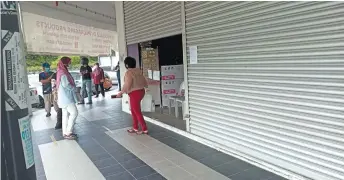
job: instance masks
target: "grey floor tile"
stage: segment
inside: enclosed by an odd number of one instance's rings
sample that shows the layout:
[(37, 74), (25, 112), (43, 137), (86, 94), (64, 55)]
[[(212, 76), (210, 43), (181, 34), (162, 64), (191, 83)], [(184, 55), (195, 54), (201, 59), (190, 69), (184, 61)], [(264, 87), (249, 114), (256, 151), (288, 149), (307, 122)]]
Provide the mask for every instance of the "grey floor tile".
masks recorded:
[(121, 164), (124, 168), (128, 170), (144, 166), (146, 165), (143, 161), (137, 158), (136, 159), (128, 160), (130, 161), (122, 162)]
[(260, 168), (255, 167), (250, 169), (249, 169), (238, 174), (231, 176), (230, 177), (231, 180), (265, 180), (274, 175), (270, 172), (264, 170)]
[(44, 176), (45, 176), (45, 172), (43, 167), (37, 168), (36, 166), (36, 175), (37, 177)]
[(201, 151), (207, 153), (213, 153), (211, 154), (216, 153), (220, 151), (217, 151), (217, 150), (202, 144), (195, 141), (191, 143), (190, 146), (198, 150), (199, 151)]
[(160, 140), (159, 141), (171, 147), (176, 147), (180, 144), (177, 143), (180, 142), (176, 139), (172, 137), (167, 137), (165, 138), (164, 138)]
[(168, 179), (173, 179), (180, 180), (188, 178), (190, 178), (191, 174), (186, 171), (183, 169), (179, 167), (176, 166), (169, 169), (165, 169), (167, 170), (165, 171), (160, 172)]
[(185, 138), (181, 138), (178, 136), (171, 136), (174, 138), (178, 140), (179, 141), (178, 144), (185, 146), (191, 146), (192, 144), (192, 140)]
[(180, 145), (176, 147), (173, 147), (174, 149), (180, 152), (185, 154), (186, 153), (191, 153), (196, 151), (198, 150), (190, 146), (186, 145), (187, 146), (183, 145)]
[(146, 165), (147, 166), (144, 166), (137, 168), (129, 170), (129, 171), (134, 177), (138, 179), (144, 177), (151, 175), (156, 173), (156, 171), (150, 167)]
[(213, 167), (214, 170), (228, 177), (232, 176), (239, 173), (247, 170), (254, 167), (254, 166), (250, 164), (240, 160), (236, 160), (234, 161), (220, 165), (220, 166)]
[(236, 160), (237, 159), (233, 157), (223, 153), (219, 152), (217, 153), (212, 155), (199, 160), (199, 162), (200, 162), (207, 166), (212, 168), (213, 167), (221, 165), (225, 163), (230, 162), (234, 160)]
[(122, 148), (124, 147), (119, 144), (115, 143), (108, 143), (110, 144), (102, 145), (102, 146), (105, 150), (109, 152), (110, 151), (116, 151), (114, 150)]
[(154, 174), (138, 179), (139, 180), (166, 180), (166, 178), (161, 175), (157, 173), (155, 174)]
[(106, 180), (136, 180), (133, 176), (126, 171), (121, 173), (120, 173), (106, 177)]
[(35, 167), (38, 168), (43, 168), (43, 164), (41, 160), (39, 161), (35, 161)]
[(118, 164), (118, 163), (114, 158), (110, 157), (110, 158), (97, 161), (96, 161), (93, 163), (97, 166), (96, 167), (100, 168), (104, 168), (110, 166)]
[(100, 171), (104, 176), (105, 177), (117, 174), (123, 172), (127, 171), (120, 165), (118, 164), (115, 165), (109, 166), (98, 170), (100, 170)]
[(132, 160), (137, 158), (134, 154), (130, 153), (125, 153), (127, 154), (115, 154), (113, 157), (120, 163)]
[(184, 153), (184, 154), (194, 159), (200, 161), (198, 160), (203, 159), (212, 155), (211, 153), (210, 155), (210, 153), (197, 150), (197, 151), (182, 152)]
[(281, 177), (277, 175), (274, 175), (270, 177), (265, 180), (288, 180), (285, 178)]
[(41, 177), (37, 177), (37, 180), (47, 180), (46, 176), (39, 176)]
[(99, 161), (105, 159), (111, 158), (112, 157), (109, 153), (105, 152), (104, 152), (97, 154), (93, 154), (89, 155), (89, 159), (90, 157), (91, 161), (95, 162), (93, 161)]
[(116, 156), (129, 153), (129, 150), (125, 149), (127, 148), (121, 147), (116, 147), (118, 148), (111, 149), (107, 149), (107, 152), (113, 156)]
[(170, 137), (169, 134), (168, 134), (164, 132), (161, 133), (153, 134), (150, 133), (151, 136), (156, 139), (159, 140), (169, 137)]
[(92, 146), (90, 147), (82, 147), (82, 148), (87, 155), (91, 155), (96, 154), (103, 153), (107, 152), (100, 146)]

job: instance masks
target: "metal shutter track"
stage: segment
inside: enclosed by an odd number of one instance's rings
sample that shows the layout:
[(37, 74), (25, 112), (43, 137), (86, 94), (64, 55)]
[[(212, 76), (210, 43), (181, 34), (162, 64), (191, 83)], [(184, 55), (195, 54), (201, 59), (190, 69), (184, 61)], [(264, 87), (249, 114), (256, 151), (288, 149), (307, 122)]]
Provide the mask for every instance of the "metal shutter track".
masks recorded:
[(157, 39), (174, 35), (181, 34), (181, 2), (166, 2), (152, 1), (150, 2), (124, 2), (125, 31), (127, 44), (137, 43)]
[(190, 128), (192, 133), (216, 142), (223, 148), (232, 151), (238, 151), (246, 155), (309, 178), (319, 180), (344, 180), (344, 34), (344, 3), (340, 2), (185, 2), (187, 46), (198, 46), (198, 64), (188, 66), (188, 73), (190, 113)]

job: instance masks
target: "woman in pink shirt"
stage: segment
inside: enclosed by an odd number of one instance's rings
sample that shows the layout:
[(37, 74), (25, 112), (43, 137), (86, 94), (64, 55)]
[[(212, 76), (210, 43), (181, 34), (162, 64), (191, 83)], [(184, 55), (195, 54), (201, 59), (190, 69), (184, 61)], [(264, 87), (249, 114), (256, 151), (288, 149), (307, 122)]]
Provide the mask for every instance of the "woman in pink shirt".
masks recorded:
[[(143, 98), (145, 94), (145, 90), (148, 86), (147, 80), (146, 79), (143, 75), (141, 70), (138, 68), (136, 68), (136, 61), (134, 58), (130, 57), (126, 57), (124, 61), (125, 67), (127, 68), (127, 72), (125, 74), (124, 80), (124, 84), (121, 91), (117, 94), (117, 97), (121, 97), (123, 93), (127, 93), (129, 95), (130, 101), (130, 105), (133, 122), (133, 128), (126, 131), (130, 132), (128, 133), (147, 134), (148, 132), (147, 127), (142, 114), (141, 109), (141, 101)], [(141, 126), (141, 131), (139, 131), (138, 122)]]

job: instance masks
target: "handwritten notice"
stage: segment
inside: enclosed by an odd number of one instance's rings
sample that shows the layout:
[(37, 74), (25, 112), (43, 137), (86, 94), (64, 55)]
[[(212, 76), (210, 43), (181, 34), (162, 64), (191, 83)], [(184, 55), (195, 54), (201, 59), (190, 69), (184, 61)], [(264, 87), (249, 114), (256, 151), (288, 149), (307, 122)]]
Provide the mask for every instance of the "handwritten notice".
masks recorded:
[(198, 63), (197, 46), (191, 46), (189, 47), (190, 59), (190, 64), (196, 64)]

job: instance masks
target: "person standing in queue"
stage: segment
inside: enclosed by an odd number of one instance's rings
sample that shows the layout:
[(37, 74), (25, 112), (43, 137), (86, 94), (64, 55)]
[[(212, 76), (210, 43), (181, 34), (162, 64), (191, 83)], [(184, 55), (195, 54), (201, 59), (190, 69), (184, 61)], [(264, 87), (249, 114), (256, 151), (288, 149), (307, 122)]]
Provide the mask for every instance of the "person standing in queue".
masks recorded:
[(99, 96), (99, 88), (100, 86), (100, 90), (103, 97), (105, 97), (104, 82), (105, 78), (104, 71), (100, 66), (99, 68), (99, 63), (95, 63), (92, 75), (93, 79), (93, 83), (95, 84), (96, 95), (95, 98), (98, 98)]
[(71, 63), (71, 59), (68, 57), (62, 57), (59, 62), (58, 65), (56, 84), (56, 86), (58, 94), (58, 100), (57, 98), (58, 106), (63, 109), (62, 110), (62, 129), (63, 137), (66, 139), (73, 140), (77, 138), (77, 135), (73, 133), (74, 127), (75, 122), (78, 115), (78, 111), (76, 105), (77, 99), (76, 92), (76, 88), (74, 80), (70, 73), (69, 74), (68, 68)]
[(55, 126), (55, 130), (63, 128), (62, 127), (62, 107), (61, 109), (58, 105), (58, 94), (56, 86), (56, 81), (54, 78), (52, 81), (52, 95), (53, 97), (52, 102), (55, 110), (57, 114), (57, 122)]
[(42, 65), (43, 73), (42, 71), (39, 75), (39, 82), (43, 83), (42, 84), (42, 90), (44, 98), (44, 102), (46, 114), (46, 117), (50, 117), (51, 115), (52, 97), (52, 87), (51, 80), (56, 78), (56, 76), (54, 72), (50, 71), (50, 64), (48, 63), (43, 63)]
[(119, 60), (118, 63), (115, 68), (117, 78), (118, 82), (118, 91), (121, 91), (121, 80), (120, 73), (120, 69)]
[[(116, 97), (121, 98), (123, 93), (127, 93), (129, 95), (131, 112), (133, 123), (133, 128), (126, 130), (130, 133), (144, 134), (148, 134), (148, 130), (144, 119), (141, 110), (141, 101), (143, 98), (145, 94), (145, 90), (148, 86), (148, 85), (147, 81), (142, 72), (139, 68), (136, 68), (136, 61), (134, 58), (130, 57), (126, 57), (124, 61), (125, 67), (127, 68), (127, 72), (125, 74), (124, 80), (124, 84), (121, 91), (118, 93)], [(141, 130), (139, 130), (138, 124), (140, 124), (141, 128)]]
[(88, 100), (87, 104), (92, 104), (92, 69), (88, 64), (89, 61), (88, 58), (84, 57), (81, 60), (82, 65), (80, 68), (80, 73), (82, 77), (82, 82), (81, 95), (82, 97), (80, 102), (78, 103), (81, 104), (85, 104), (84, 100), (85, 94), (84, 95), (85, 91), (87, 94)]

